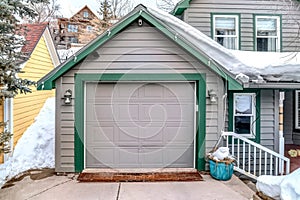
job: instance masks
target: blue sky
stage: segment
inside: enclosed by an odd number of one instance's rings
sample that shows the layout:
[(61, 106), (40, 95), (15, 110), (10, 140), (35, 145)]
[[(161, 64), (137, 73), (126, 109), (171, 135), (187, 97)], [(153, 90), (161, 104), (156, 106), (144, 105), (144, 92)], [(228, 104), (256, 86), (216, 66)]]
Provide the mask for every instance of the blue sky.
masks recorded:
[[(65, 17), (70, 17), (74, 14), (80, 9), (84, 6), (87, 5), (97, 14), (98, 6), (99, 8), (97, 0), (58, 0), (58, 2), (61, 6), (61, 14)], [(156, 7), (156, 0), (132, 0), (135, 2), (134, 5), (135, 6), (139, 4), (143, 4), (146, 6), (152, 7)], [(175, 0), (176, 2), (179, 0)]]

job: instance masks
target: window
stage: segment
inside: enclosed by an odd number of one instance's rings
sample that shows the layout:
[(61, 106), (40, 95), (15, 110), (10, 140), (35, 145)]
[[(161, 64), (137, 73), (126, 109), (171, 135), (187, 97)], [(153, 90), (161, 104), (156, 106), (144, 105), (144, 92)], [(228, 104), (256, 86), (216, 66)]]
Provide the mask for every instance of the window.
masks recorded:
[(280, 17), (278, 16), (255, 16), (255, 20), (256, 28), (255, 26), (256, 42), (256, 50), (259, 51), (268, 51), (273, 52), (280, 51)]
[(68, 32), (78, 32), (78, 26), (73, 24), (68, 24)]
[(69, 37), (69, 42), (72, 43), (78, 43), (78, 38), (76, 37)]
[(241, 134), (245, 136), (252, 137), (256, 136), (256, 106), (255, 104), (256, 100), (255, 93), (235, 93), (234, 95), (233, 106), (234, 110), (233, 111), (233, 129), (235, 133)]
[(92, 32), (93, 31), (93, 27), (91, 26), (87, 26), (86, 28), (87, 32)]
[(239, 16), (237, 15), (213, 15), (213, 39), (223, 46), (229, 49), (239, 49)]
[(89, 17), (89, 13), (86, 11), (84, 11), (83, 14), (83, 18), (88, 18)]
[(296, 107), (295, 116), (295, 127), (296, 129), (300, 129), (300, 90), (296, 90), (295, 93), (295, 103)]

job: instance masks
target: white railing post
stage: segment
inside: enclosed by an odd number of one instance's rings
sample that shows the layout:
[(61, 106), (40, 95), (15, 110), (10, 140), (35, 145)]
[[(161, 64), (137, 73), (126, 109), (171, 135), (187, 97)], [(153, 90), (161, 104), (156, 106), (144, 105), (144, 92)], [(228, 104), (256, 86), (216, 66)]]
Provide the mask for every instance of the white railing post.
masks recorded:
[[(258, 171), (259, 169), (258, 175), (270, 174), (271, 175), (283, 175), (284, 165), (286, 169), (285, 174), (289, 174), (290, 170), (290, 160), (282, 155), (267, 148), (248, 139), (233, 132), (223, 132), (221, 138), (222, 136), (228, 146), (229, 142), (229, 137), (232, 137), (231, 145), (235, 145), (234, 141), (237, 140), (237, 148), (232, 147), (231, 150), (237, 152), (232, 152), (232, 155), (237, 155), (238, 160), (237, 161), (238, 165), (234, 167), (235, 170), (243, 174), (252, 178), (256, 179), (257, 171), (256, 173), (258, 163)], [(251, 155), (253, 155), (253, 164), (253, 168), (251, 168), (252, 161), (251, 160)], [(248, 167), (244, 166), (246, 161), (248, 161)], [(262, 173), (262, 165), (264, 165), (264, 170)], [(262, 156), (264, 156), (264, 163), (262, 160)], [(242, 154), (240, 154), (240, 150), (243, 150)], [(241, 165), (238, 161), (242, 160)], [(256, 154), (259, 149), (259, 155)], [(249, 152), (246, 154), (246, 150)], [(248, 149), (246, 146), (247, 143)], [(242, 145), (242, 148), (239, 146)], [(275, 167), (272, 165), (275, 164)], [(275, 159), (273, 162), (273, 158)], [(258, 162), (256, 161), (258, 158)], [(242, 143), (239, 142), (242, 141)]]
[[(284, 145), (285, 143), (283, 135), (283, 123), (284, 115), (283, 117), (284, 105), (285, 94), (284, 92), (280, 92), (279, 105), (279, 154), (283, 156), (284, 156)], [(284, 167), (282, 163), (283, 162), (280, 162), (279, 166), (279, 170), (281, 174), (282, 172)]]

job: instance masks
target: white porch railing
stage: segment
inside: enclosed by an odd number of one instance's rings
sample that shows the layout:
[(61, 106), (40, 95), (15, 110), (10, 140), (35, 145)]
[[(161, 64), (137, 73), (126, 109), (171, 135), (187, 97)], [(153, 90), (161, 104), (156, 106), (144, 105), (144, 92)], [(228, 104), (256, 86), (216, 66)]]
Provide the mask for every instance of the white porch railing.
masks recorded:
[(273, 151), (244, 137), (240, 135), (233, 132), (222, 132), (222, 137), (226, 145), (230, 150), (231, 155), (237, 159), (237, 166), (234, 167), (234, 170), (239, 172), (247, 176), (255, 179), (261, 175), (280, 175), (289, 174), (290, 170), (290, 159)]

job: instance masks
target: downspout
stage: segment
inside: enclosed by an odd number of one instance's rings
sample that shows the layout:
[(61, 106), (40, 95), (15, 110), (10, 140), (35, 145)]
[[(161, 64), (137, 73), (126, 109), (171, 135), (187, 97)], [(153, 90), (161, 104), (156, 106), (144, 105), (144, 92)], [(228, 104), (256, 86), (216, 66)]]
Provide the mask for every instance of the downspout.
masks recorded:
[[(4, 122), (8, 123), (7, 124), (5, 128), (6, 130), (12, 134), (12, 136), (9, 143), (11, 152), (13, 151), (13, 98), (6, 98), (4, 104)], [(7, 153), (5, 154), (4, 155), (4, 163), (10, 157), (11, 153)]]
[[(283, 125), (284, 117), (283, 113), (284, 109), (284, 105), (283, 103), (285, 99), (285, 92), (281, 91), (280, 93), (279, 102), (279, 154), (283, 156), (284, 156), (284, 147), (285, 143), (283, 135)], [(283, 162), (280, 162), (279, 168), (279, 172), (283, 173), (284, 169)]]

